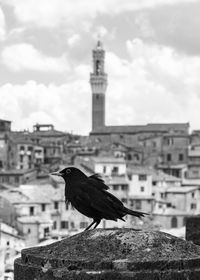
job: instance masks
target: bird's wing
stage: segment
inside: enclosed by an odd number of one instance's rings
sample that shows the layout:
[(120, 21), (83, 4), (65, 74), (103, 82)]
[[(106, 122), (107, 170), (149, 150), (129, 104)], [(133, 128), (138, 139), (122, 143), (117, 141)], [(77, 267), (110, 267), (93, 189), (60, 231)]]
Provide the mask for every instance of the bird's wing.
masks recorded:
[(95, 187), (96, 188), (107, 190), (110, 188), (104, 183), (104, 181), (100, 175), (101, 174), (93, 174), (93, 175), (88, 177), (88, 183)]
[(124, 207), (121, 201), (119, 200), (114, 196), (106, 191), (99, 188), (95, 188), (94, 186), (89, 184), (90, 181), (87, 182), (82, 182), (79, 186), (78, 190), (74, 193), (74, 197), (72, 202), (77, 210), (83, 213), (89, 211), (89, 210), (94, 213), (91, 214), (97, 215), (102, 218), (110, 219), (115, 220), (118, 218), (120, 218), (125, 215)]

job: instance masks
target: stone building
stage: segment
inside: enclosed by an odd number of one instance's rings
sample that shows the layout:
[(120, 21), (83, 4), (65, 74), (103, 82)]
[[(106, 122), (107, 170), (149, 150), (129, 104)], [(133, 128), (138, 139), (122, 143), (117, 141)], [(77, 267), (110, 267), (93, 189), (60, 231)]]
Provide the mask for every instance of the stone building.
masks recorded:
[(51, 124), (35, 124), (33, 128), (33, 132), (31, 137), (33, 137), (37, 143), (38, 144), (43, 147), (44, 163), (47, 164), (52, 165), (57, 163), (61, 165), (63, 152), (64, 150), (64, 146), (69, 135), (65, 133), (60, 131), (55, 130), (53, 125)]

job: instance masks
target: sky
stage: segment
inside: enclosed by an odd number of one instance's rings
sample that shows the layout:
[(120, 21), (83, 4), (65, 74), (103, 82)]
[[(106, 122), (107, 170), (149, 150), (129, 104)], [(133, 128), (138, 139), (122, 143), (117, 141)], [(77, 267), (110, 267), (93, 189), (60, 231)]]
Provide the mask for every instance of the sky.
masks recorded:
[(33, 124), (53, 124), (57, 130), (87, 135), (91, 130), (91, 107), (92, 95), (88, 77), (92, 71), (92, 51), (99, 37), (103, 43), (106, 53), (105, 62), (105, 71), (108, 75), (108, 85), (106, 93), (106, 125), (141, 125), (149, 123), (182, 122), (189, 122), (191, 129), (200, 129), (200, 7), (200, 0), (31, 0), (0, 0), (0, 119), (12, 120), (12, 130), (32, 130)]

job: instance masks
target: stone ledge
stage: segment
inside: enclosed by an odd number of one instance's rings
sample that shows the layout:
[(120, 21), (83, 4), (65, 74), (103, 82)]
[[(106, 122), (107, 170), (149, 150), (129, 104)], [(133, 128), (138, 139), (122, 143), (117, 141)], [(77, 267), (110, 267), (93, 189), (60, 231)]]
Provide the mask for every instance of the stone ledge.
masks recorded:
[(182, 280), (187, 279), (199, 279), (200, 271), (200, 247), (195, 245), (191, 242), (188, 242), (165, 233), (154, 231), (136, 231), (132, 229), (117, 229), (113, 230), (107, 229), (96, 229), (81, 233), (43, 247), (35, 247), (22, 250), (22, 258), (15, 260), (15, 280), (28, 280), (79, 279), (144, 279), (178, 279)]

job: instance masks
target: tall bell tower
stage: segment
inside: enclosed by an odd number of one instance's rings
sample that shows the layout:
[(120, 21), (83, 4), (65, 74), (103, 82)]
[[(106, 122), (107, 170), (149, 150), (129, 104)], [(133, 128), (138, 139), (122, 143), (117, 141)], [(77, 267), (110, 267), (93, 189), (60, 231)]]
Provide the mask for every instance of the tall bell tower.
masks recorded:
[(107, 86), (107, 75), (104, 71), (104, 66), (105, 52), (103, 48), (102, 43), (99, 39), (96, 46), (96, 48), (92, 50), (93, 58), (93, 73), (90, 74), (90, 81), (92, 92), (92, 131), (95, 131), (97, 128), (106, 126), (105, 125), (105, 94)]

